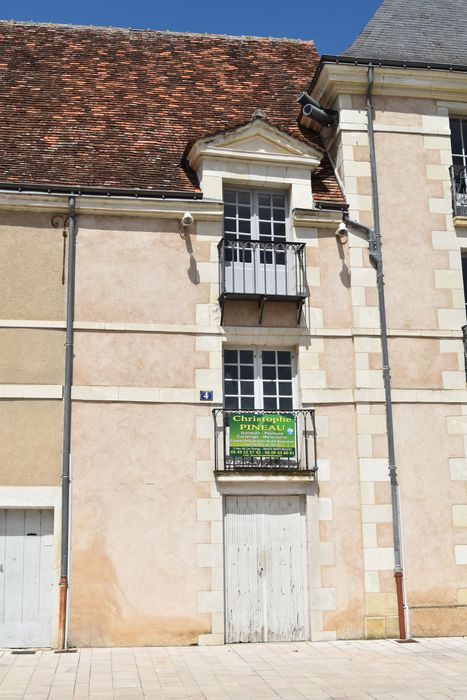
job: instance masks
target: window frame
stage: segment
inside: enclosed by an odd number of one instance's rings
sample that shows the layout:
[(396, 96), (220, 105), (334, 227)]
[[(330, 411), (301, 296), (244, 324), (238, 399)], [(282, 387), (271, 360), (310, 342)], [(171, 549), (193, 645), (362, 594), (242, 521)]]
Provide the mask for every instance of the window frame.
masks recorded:
[[(299, 401), (300, 395), (298, 388), (297, 361), (297, 354), (295, 349), (290, 347), (272, 346), (271, 347), (265, 346), (250, 347), (244, 346), (227, 346), (223, 348), (222, 366), (223, 388), (223, 408), (227, 411), (235, 412), (250, 411), (262, 411), (281, 412), (285, 413), (288, 411), (300, 409)], [(264, 409), (264, 399), (268, 397), (264, 393), (263, 380), (263, 366), (262, 355), (263, 351), (286, 352), (290, 353), (291, 380), (283, 380), (286, 381), (291, 381), (292, 393), (292, 408), (283, 408), (277, 407), (273, 409)], [(254, 385), (254, 403), (253, 408), (241, 408), (241, 401), (242, 396), (240, 384), (238, 390), (239, 408), (226, 408), (226, 387), (226, 381), (227, 381), (225, 368), (226, 364), (234, 364), (225, 362), (225, 354), (228, 350), (253, 352), (253, 380), (242, 380), (245, 381), (253, 381)], [(241, 367), (240, 354), (238, 357), (237, 367)], [(281, 395), (276, 393), (275, 398), (280, 399)], [(242, 378), (238, 377), (236, 381), (240, 382)], [(274, 366), (278, 367), (277, 360)], [(283, 398), (289, 398), (284, 395)]]
[[(253, 241), (269, 241), (278, 243), (283, 242), (291, 242), (292, 238), (292, 228), (290, 224), (290, 197), (288, 189), (270, 188), (241, 187), (225, 182), (223, 185), (223, 203), (224, 207), (223, 224), (223, 237), (239, 240), (247, 240), (248, 238)], [(272, 226), (276, 223), (280, 224), (284, 223), (285, 227), (285, 233), (284, 238), (274, 238), (274, 234), (268, 239), (260, 239), (259, 197), (262, 193), (271, 196), (279, 194), (284, 197), (284, 221), (276, 221), (270, 219)], [(225, 216), (225, 205), (227, 204), (225, 195), (227, 191), (238, 193), (247, 193), (251, 196), (250, 205), (251, 212), (250, 219), (250, 233), (248, 234), (237, 231), (235, 233), (226, 231), (225, 226), (225, 222), (226, 218), (233, 218)], [(272, 205), (271, 210), (275, 208)]]

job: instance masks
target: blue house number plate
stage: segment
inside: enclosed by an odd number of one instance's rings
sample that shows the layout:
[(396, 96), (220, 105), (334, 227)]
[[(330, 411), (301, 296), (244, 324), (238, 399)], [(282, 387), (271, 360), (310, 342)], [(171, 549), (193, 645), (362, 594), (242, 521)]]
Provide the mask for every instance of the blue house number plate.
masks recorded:
[(212, 401), (213, 399), (213, 391), (200, 391), (200, 401)]

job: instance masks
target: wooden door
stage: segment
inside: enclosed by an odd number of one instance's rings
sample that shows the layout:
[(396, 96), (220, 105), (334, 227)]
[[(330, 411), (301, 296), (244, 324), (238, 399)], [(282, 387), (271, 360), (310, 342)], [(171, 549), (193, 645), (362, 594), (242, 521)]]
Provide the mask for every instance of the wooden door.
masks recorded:
[(225, 571), (226, 593), (226, 642), (300, 641), (308, 639), (305, 526), (303, 496), (227, 496), (225, 500)]
[(53, 510), (21, 510), (5, 509), (0, 511), (0, 647), (46, 647), (51, 645), (53, 571)]

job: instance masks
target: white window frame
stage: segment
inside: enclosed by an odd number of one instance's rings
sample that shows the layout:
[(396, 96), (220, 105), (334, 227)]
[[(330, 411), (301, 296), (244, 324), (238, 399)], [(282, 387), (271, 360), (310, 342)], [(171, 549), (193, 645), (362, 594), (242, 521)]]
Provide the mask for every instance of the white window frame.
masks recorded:
[[(228, 350), (253, 352), (253, 380), (243, 380), (245, 381), (254, 381), (254, 409), (242, 409), (240, 405), (238, 409), (227, 409), (225, 410), (242, 412), (244, 410), (271, 410), (271, 412), (285, 412), (299, 409), (299, 398), (297, 370), (297, 354), (295, 348), (275, 346), (274, 347), (262, 346), (249, 347), (241, 346), (225, 346), (223, 349), (223, 362), (222, 366), (223, 378), (223, 401), (224, 405), (226, 396), (225, 387), (225, 351)], [(264, 409), (264, 396), (262, 392), (262, 351), (289, 352), (291, 357), (292, 408), (288, 409), (274, 408), (276, 409)], [(241, 392), (237, 395), (241, 398)], [(238, 381), (241, 381), (239, 376)]]
[[(235, 184), (223, 183), (223, 198), (224, 206), (227, 202), (225, 200), (225, 191), (230, 191), (247, 193), (251, 195), (250, 239), (254, 241), (260, 241), (259, 224), (259, 194), (276, 195), (284, 196), (285, 221), (276, 223), (285, 223), (285, 235), (283, 242), (292, 242), (292, 229), (290, 225), (290, 197), (287, 189), (243, 187)], [(230, 232), (226, 232), (224, 227), (225, 219), (225, 215), (223, 218), (223, 236), (230, 235)], [(282, 242), (282, 239), (275, 239), (271, 237), (270, 241), (278, 242)], [(247, 234), (239, 234), (238, 232), (234, 235), (249, 235)], [(274, 224), (273, 218), (271, 223)], [(267, 239), (263, 239), (265, 243)]]

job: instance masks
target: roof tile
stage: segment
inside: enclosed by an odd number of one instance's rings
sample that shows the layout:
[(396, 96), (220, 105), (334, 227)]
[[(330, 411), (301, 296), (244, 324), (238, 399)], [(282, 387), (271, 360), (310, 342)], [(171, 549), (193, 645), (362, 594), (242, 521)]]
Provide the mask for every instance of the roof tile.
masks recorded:
[[(264, 110), (270, 123), (294, 137), (322, 149), (319, 136), (298, 126), (296, 96), (306, 88), (320, 58), (312, 42), (263, 38), (239, 37), (8, 22), (0, 22), (0, 181), (6, 182), (193, 192), (198, 186), (195, 175), (185, 167), (184, 154), (188, 143), (213, 132), (230, 129), (249, 120), (256, 109)], [(326, 160), (318, 172), (316, 197), (342, 200), (342, 195), (329, 164)]]

